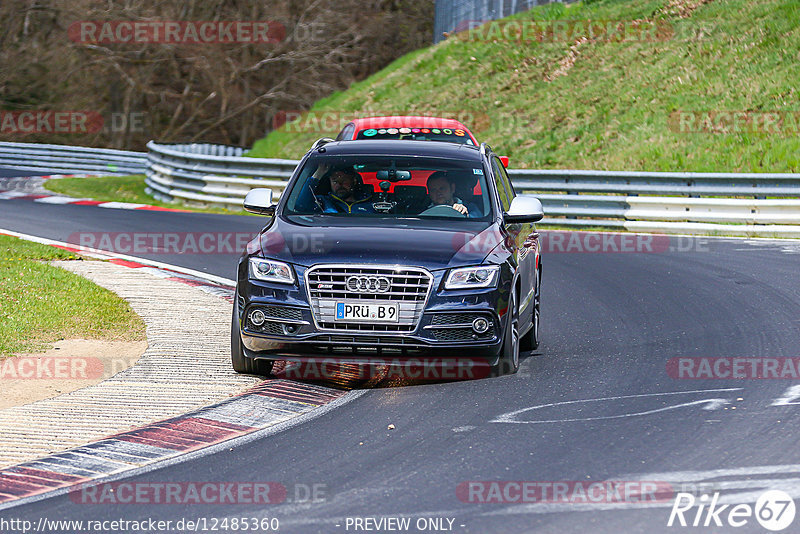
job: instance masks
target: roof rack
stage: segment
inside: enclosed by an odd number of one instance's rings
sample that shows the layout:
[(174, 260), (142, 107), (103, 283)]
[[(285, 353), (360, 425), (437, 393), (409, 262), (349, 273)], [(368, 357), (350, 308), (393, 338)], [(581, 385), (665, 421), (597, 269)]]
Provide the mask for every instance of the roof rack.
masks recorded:
[(328, 143), (336, 141), (334, 139), (327, 137), (323, 137), (314, 142), (310, 150), (314, 150)]

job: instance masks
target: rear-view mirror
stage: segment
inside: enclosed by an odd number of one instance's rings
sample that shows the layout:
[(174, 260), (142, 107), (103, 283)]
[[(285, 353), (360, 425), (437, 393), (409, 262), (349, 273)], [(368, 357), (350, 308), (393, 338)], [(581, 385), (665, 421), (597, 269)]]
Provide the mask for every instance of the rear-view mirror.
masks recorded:
[(390, 169), (386, 170), (381, 170), (377, 171), (377, 180), (387, 180), (391, 182), (407, 181), (411, 180), (411, 172), (402, 170)]

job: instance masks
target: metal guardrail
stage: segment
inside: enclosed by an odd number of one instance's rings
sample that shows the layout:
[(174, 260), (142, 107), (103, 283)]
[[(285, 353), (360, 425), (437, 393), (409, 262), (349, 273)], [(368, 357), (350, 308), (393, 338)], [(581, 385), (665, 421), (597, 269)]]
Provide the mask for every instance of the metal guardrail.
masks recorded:
[[(800, 174), (623, 172), (607, 171), (510, 169), (509, 174), (517, 191), (534, 194), (542, 201), (546, 216), (543, 224), (577, 227), (606, 227), (658, 232), (707, 233), (800, 237)], [(245, 195), (252, 187), (270, 187), (278, 198), (299, 161), (242, 157), (243, 148), (208, 144), (168, 145), (149, 142), (147, 184), (149, 192), (160, 199), (169, 201), (177, 198), (192, 202), (240, 206)]]
[(435, 4), (434, 27), (434, 43), (437, 43), (444, 38), (444, 32), (457, 32), (470, 29), (487, 21), (503, 18), (520, 12), (529, 10), (536, 6), (551, 3), (569, 3), (577, 0), (436, 0)]
[(147, 146), (149, 150), (146, 177), (147, 192), (159, 200), (168, 201), (179, 199), (190, 202), (241, 207), (243, 199), (253, 187), (270, 187), (279, 196), (298, 163), (294, 160), (266, 159), (242, 157), (244, 148), (209, 144), (160, 144), (150, 141)]
[[(800, 237), (800, 174), (619, 172), (615, 171), (510, 169), (509, 174), (517, 191), (534, 194), (542, 201), (546, 216), (542, 224), (580, 228), (599, 227), (657, 232)], [(23, 170), (102, 174), (146, 174), (147, 193), (165, 201), (181, 200), (190, 203), (239, 207), (248, 191), (256, 187), (269, 187), (278, 198), (299, 161), (294, 160), (248, 158), (244, 148), (210, 144), (161, 144), (150, 141), (147, 153), (57, 145), (0, 142), (0, 163)]]
[(629, 230), (695, 234), (756, 235), (800, 238), (800, 174), (778, 173), (688, 173), (565, 170), (508, 170), (516, 190), (537, 195), (542, 201), (549, 223), (575, 227), (598, 226), (621, 227)]
[(0, 165), (8, 166), (25, 171), (57, 171), (69, 174), (73, 173), (112, 174), (140, 174), (144, 172), (147, 162), (147, 153), (87, 147), (30, 143), (0, 142)]

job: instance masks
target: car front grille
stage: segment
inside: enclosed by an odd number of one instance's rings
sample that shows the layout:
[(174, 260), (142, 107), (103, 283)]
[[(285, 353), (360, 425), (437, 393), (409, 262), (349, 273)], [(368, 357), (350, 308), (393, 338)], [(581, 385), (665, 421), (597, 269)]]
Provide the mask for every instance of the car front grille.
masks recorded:
[[(433, 277), (427, 270), (417, 267), (403, 266), (345, 265), (320, 265), (310, 268), (306, 273), (306, 283), (313, 314), (319, 328), (340, 331), (366, 332), (407, 333), (415, 330), (421, 316), (433, 282)], [(335, 316), (336, 306), (338, 302), (357, 304), (398, 304), (398, 322), (380, 322), (336, 321)], [(365, 280), (360, 287), (351, 277), (355, 277)]]

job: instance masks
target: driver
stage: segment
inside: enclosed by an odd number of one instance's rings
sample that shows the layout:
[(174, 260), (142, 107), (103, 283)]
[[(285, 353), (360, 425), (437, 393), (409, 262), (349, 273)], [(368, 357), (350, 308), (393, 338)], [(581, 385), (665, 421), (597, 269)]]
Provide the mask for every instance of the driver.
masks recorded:
[(449, 176), (446, 171), (437, 171), (428, 176), (427, 183), (428, 194), (431, 200), (428, 209), (439, 205), (446, 205), (466, 216), (473, 217), (480, 217), (480, 209), (475, 205), (471, 203), (466, 203), (454, 195), (456, 187), (454, 180)]
[[(330, 181), (331, 190), (329, 194), (317, 197), (318, 201), (324, 213), (374, 213), (372, 192), (365, 191), (361, 177), (356, 171), (351, 168), (346, 167), (339, 169), (335, 169), (328, 174)], [(314, 174), (324, 175), (327, 171), (327, 166), (321, 166)]]

